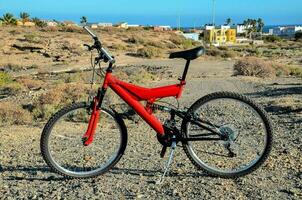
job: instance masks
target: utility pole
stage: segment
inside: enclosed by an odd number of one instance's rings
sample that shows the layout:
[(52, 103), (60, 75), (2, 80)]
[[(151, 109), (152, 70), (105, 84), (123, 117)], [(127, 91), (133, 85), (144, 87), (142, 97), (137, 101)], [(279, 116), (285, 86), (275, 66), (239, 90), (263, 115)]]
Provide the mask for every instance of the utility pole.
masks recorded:
[(212, 13), (213, 17), (212, 15), (213, 18), (212, 25), (215, 26), (215, 16), (216, 12), (215, 14), (216, 9), (215, 11), (216, 4), (216, 0), (213, 0), (213, 8)]

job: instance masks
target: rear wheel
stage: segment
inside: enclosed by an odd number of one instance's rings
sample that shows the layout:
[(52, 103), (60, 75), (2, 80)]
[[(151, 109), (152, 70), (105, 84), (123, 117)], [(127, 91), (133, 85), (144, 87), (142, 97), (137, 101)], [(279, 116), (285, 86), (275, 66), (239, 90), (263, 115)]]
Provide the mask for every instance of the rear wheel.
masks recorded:
[(118, 162), (122, 156), (125, 150), (127, 142), (127, 133), (126, 128), (122, 120), (117, 115), (106, 109), (102, 108), (100, 111), (100, 117), (93, 142), (88, 146), (83, 146), (82, 137), (87, 130), (91, 112), (90, 106), (85, 103), (76, 103), (64, 108), (55, 114), (47, 123), (43, 131), (41, 139), (41, 151), (44, 159), (49, 166), (56, 172), (64, 176), (72, 178), (88, 178), (100, 175), (106, 172)]
[(272, 139), (272, 126), (266, 112), (252, 100), (239, 94), (228, 92), (219, 92), (205, 96), (194, 103), (188, 111), (188, 115), (193, 116), (199, 121), (218, 132), (220, 134), (214, 136), (207, 130), (192, 122), (184, 120), (182, 124), (182, 131), (186, 139), (202, 137), (213, 138), (219, 138), (219, 140), (189, 141), (184, 143), (184, 150), (194, 165), (201, 169), (205, 170), (208, 174), (228, 178), (238, 177), (250, 173), (256, 169), (266, 160), (271, 149)]

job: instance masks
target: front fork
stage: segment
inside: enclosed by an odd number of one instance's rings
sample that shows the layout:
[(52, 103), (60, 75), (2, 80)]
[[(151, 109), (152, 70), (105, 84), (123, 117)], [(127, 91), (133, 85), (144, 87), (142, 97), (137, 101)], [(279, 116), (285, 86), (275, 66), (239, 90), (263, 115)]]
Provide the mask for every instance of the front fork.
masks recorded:
[(106, 92), (106, 88), (102, 87), (104, 88), (98, 90), (98, 93), (96, 97), (94, 97), (92, 104), (91, 102), (91, 107), (92, 111), (88, 126), (86, 133), (84, 134), (82, 138), (83, 144), (84, 146), (88, 146), (89, 145), (93, 142), (95, 133), (97, 126), (98, 120), (99, 122), (100, 112), (101, 106)]

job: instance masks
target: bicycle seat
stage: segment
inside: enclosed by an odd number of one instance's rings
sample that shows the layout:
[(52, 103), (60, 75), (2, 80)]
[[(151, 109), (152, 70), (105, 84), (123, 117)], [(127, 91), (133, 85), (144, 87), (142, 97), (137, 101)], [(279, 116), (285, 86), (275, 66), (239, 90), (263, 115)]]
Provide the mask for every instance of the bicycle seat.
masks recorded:
[(170, 59), (177, 58), (182, 58), (186, 60), (193, 60), (197, 58), (203, 54), (204, 54), (205, 49), (202, 47), (198, 47), (196, 48), (184, 51), (177, 52), (171, 53), (169, 57)]

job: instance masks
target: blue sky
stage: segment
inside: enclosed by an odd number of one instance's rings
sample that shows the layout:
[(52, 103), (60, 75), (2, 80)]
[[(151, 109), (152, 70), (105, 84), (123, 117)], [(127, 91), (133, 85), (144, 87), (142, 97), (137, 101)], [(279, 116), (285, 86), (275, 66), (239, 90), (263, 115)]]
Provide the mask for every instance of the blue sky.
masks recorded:
[[(90, 22), (111, 22), (115, 23), (121, 21), (127, 21), (133, 24), (167, 25), (176, 26), (178, 17), (180, 16), (182, 26), (199, 26), (205, 23), (210, 23), (212, 18), (212, 0), (151, 0), (147, 1), (139, 0), (109, 0), (105, 1), (101, 0), (62, 0), (58, 1), (54, 0), (0, 0), (0, 15), (9, 11), (17, 16), (22, 11), (30, 13), (32, 17), (51, 19), (63, 20), (67, 19), (77, 21), (83, 15), (87, 16)], [(239, 23), (248, 18), (263, 18), (267, 25), (294, 24), (302, 24), (302, 0), (216, 0), (216, 24), (220, 24), (224, 23), (226, 18), (231, 17), (234, 23)]]

